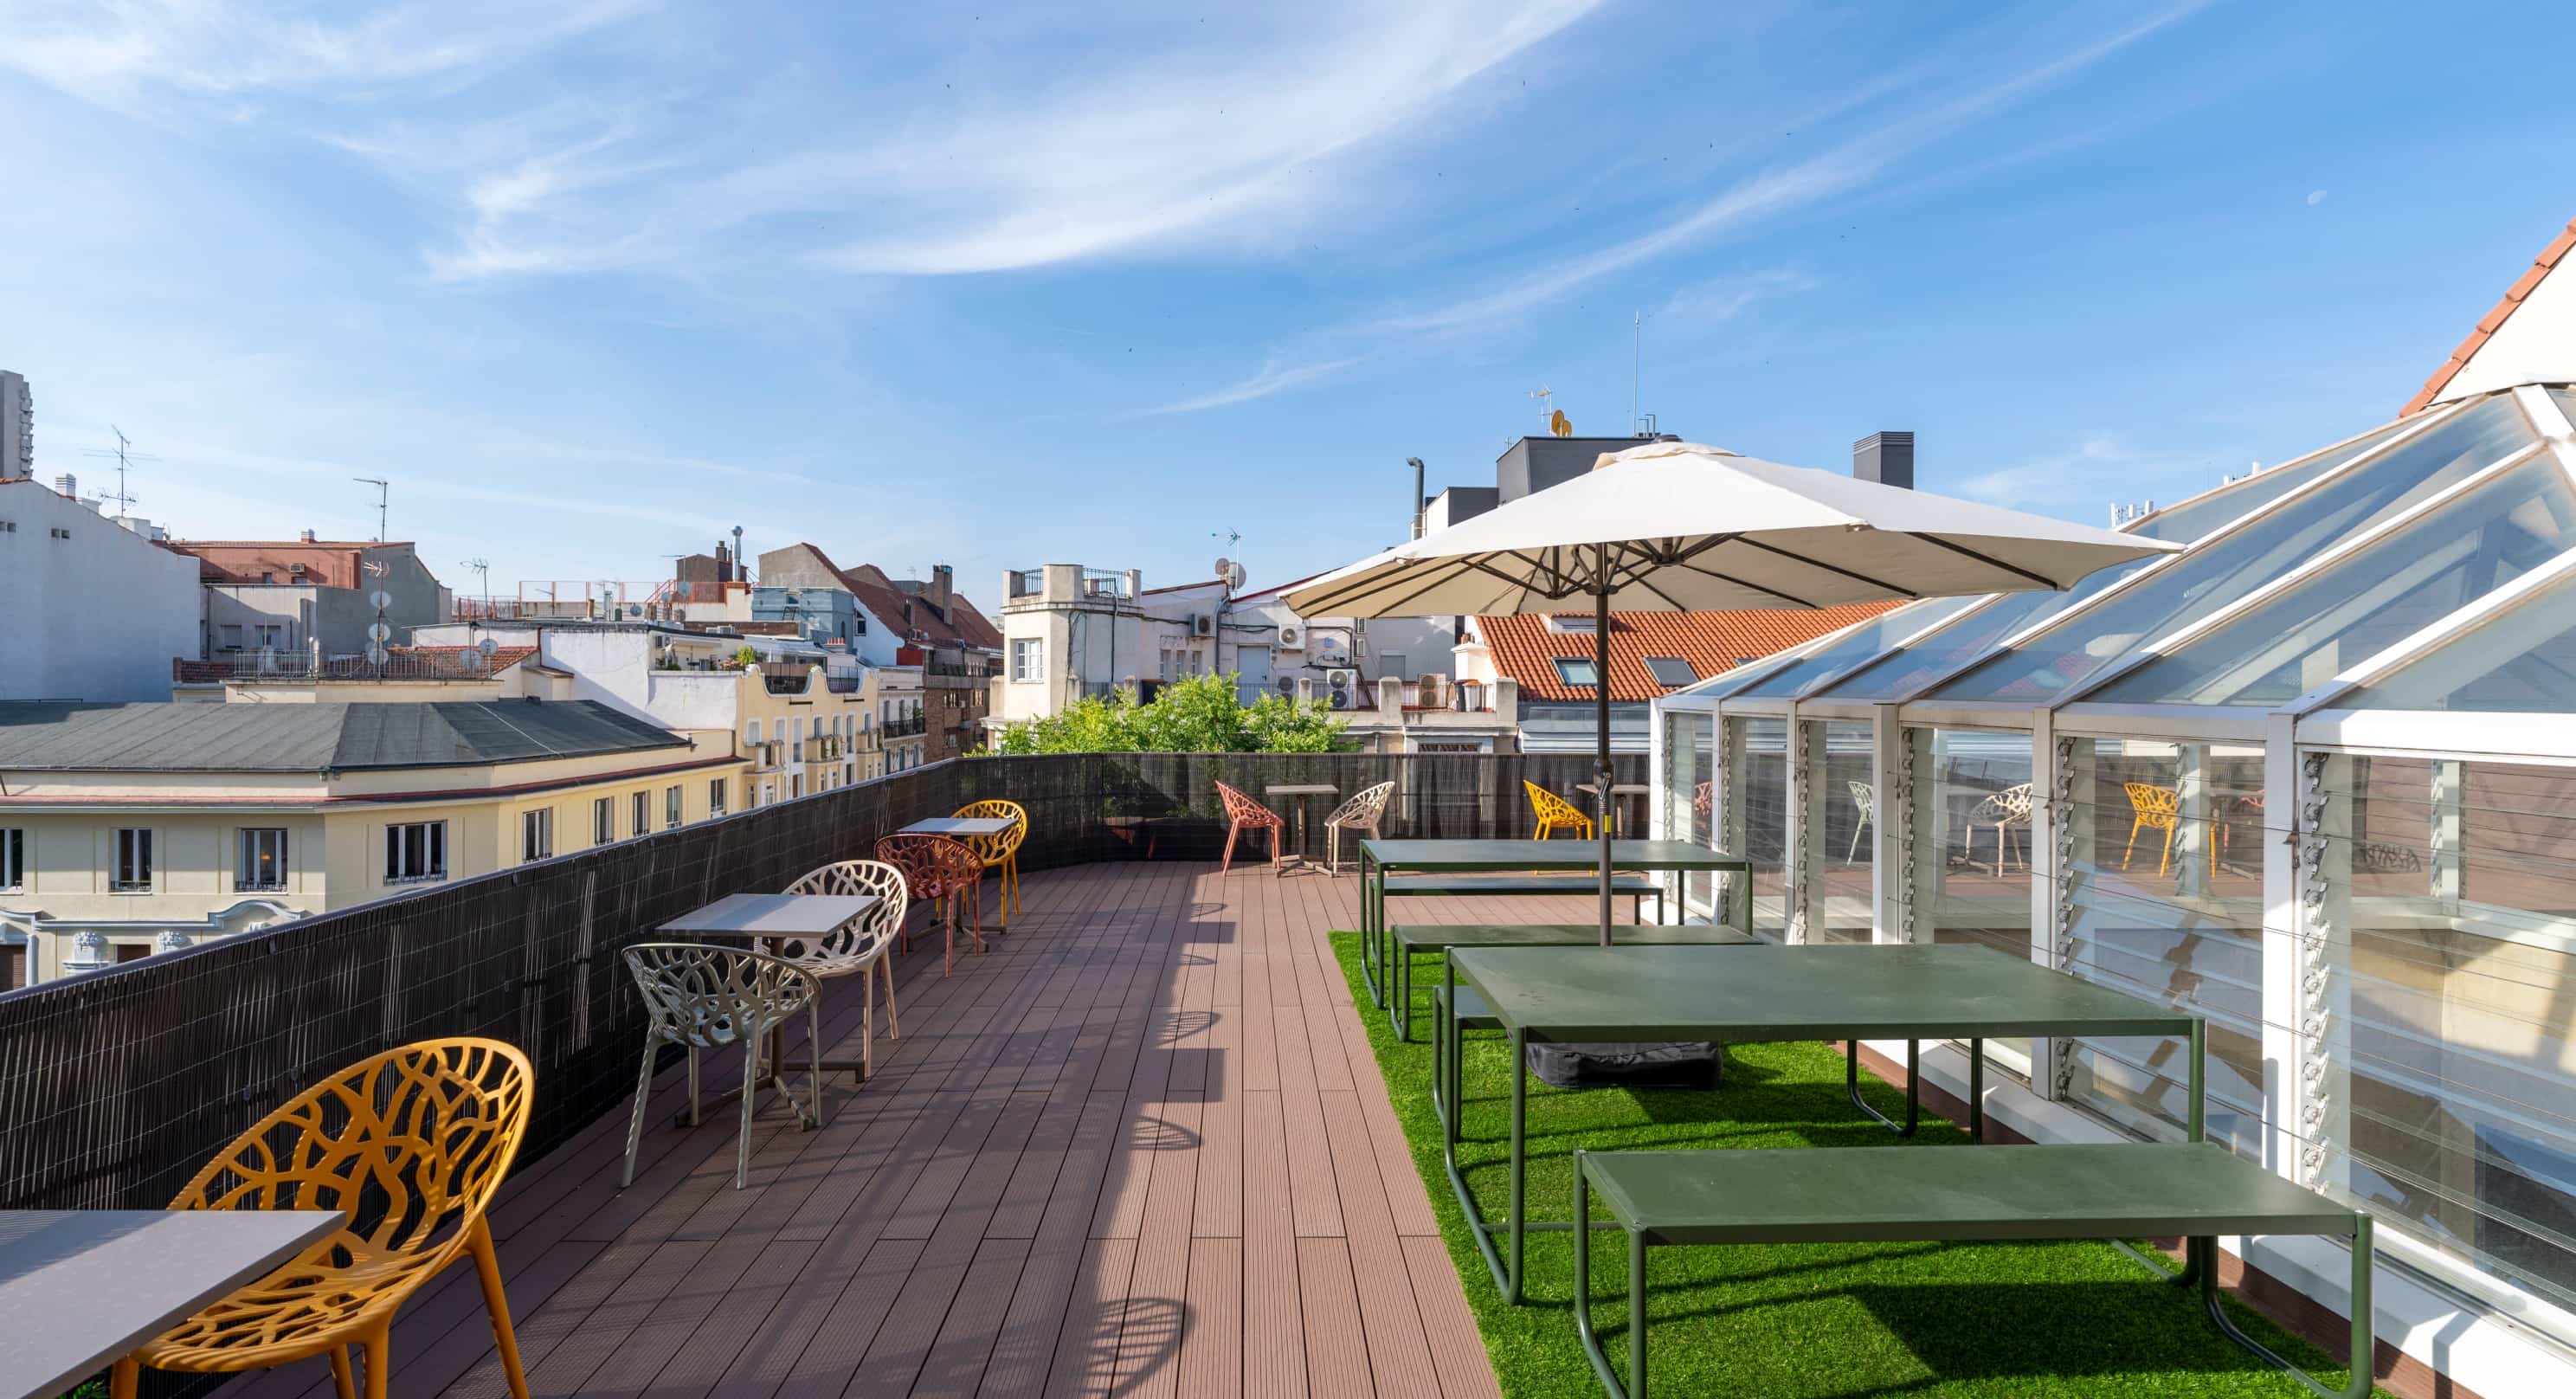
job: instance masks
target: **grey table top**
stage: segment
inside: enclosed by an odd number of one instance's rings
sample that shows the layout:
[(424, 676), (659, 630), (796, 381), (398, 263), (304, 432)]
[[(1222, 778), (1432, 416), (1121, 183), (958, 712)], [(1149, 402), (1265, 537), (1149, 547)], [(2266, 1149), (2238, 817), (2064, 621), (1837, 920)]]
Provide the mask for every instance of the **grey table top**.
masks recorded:
[(658, 931), (669, 934), (711, 934), (765, 937), (817, 937), (831, 933), (880, 903), (874, 895), (801, 895), (744, 893), (731, 895), (661, 925)]
[[(1391, 926), (1389, 933), (1396, 942), (1418, 951), (1482, 947), (1572, 947), (1596, 945), (1600, 936), (1597, 923), (1539, 925), (1505, 925), (1423, 924)], [(1669, 925), (1614, 925), (1611, 931), (1615, 945), (1724, 946), (1762, 945), (1760, 938), (1724, 925)]]
[[(1615, 783), (1611, 786), (1613, 794), (1617, 796), (1628, 796), (1645, 795), (1651, 793), (1653, 788), (1647, 784)], [(1588, 793), (1597, 793), (1597, 785), (1593, 783), (1582, 783), (1576, 785), (1576, 790)]]
[(0, 1318), (0, 1394), (51, 1399), (205, 1305), (264, 1275), (340, 1228), (344, 1217), (336, 1211), (0, 1211)]
[(1458, 979), (1481, 993), (1500, 1022), (1535, 1039), (1574, 1042), (1714, 1041), (1743, 1043), (1857, 1037), (1911, 1039), (2078, 1035), (2121, 1036), (2187, 1034), (2195, 1016), (1977, 945), (1777, 946), (1739, 951), (1667, 946), (1463, 948), (1450, 954)]
[(1964, 1149), (1904, 1147), (1618, 1152), (1587, 1155), (1592, 1181), (1617, 1218), (1646, 1225), (1661, 1243), (1683, 1244), (2005, 1239), (2350, 1231), (2355, 1212), (2213, 1144), (2122, 1143)]
[(1314, 783), (1310, 784), (1276, 784), (1264, 786), (1265, 795), (1274, 797), (1285, 796), (1338, 795), (1339, 788), (1332, 784)]
[(947, 817), (920, 820), (903, 827), (901, 833), (928, 834), (952, 836), (993, 836), (1005, 833), (1017, 823), (1012, 818), (973, 818)]
[[(1363, 852), (1383, 871), (1579, 871), (1596, 869), (1599, 858), (1599, 842), (1583, 840), (1457, 840), (1389, 839), (1362, 841)], [(1613, 867), (1619, 869), (1692, 870), (1749, 870), (1744, 857), (1689, 842), (1621, 839), (1611, 841)]]

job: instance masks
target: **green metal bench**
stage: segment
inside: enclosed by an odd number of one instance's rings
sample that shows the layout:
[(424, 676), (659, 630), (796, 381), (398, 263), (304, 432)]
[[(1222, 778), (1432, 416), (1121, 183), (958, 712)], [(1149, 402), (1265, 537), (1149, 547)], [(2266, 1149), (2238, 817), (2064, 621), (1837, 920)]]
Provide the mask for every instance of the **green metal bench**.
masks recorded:
[[(1916, 1147), (1575, 1152), (1574, 1234), (1577, 1328), (1596, 1375), (1612, 1399), (1646, 1399), (1645, 1257), (1648, 1246), (1792, 1243), (2110, 1239), (2176, 1285), (2198, 1284), (2207, 1313), (2221, 1334), (2328, 1399), (2366, 1399), (2372, 1388), (2371, 1219), (2212, 1145), (2119, 1143), (1968, 1149)], [(2349, 1239), (2351, 1247), (2351, 1380), (2331, 1389), (2245, 1333), (2224, 1312), (2217, 1280), (2218, 1235), (2317, 1234)], [(1593, 1327), (1589, 1307), (1590, 1197), (1596, 1192), (1628, 1239), (1628, 1382), (1623, 1389)], [(2187, 1265), (2177, 1273), (2147, 1261), (2120, 1240), (2168, 1234), (2187, 1239)]]

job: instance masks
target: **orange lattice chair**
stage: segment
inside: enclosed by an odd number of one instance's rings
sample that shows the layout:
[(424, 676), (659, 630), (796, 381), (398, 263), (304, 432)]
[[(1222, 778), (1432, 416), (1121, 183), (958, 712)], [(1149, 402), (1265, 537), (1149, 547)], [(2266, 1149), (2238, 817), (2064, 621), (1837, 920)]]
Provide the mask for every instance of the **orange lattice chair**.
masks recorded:
[[(928, 905), (943, 925), (943, 977), (953, 973), (956, 936), (962, 916), (977, 955), (984, 953), (980, 921), (980, 891), (985, 869), (982, 857), (960, 839), (942, 835), (900, 832), (880, 838), (875, 846), (876, 858), (902, 872), (912, 903)], [(901, 942), (909, 950), (909, 933), (903, 933)]]
[(1285, 824), (1284, 818), (1242, 791), (1222, 781), (1215, 784), (1229, 820), (1229, 832), (1221, 861), (1220, 874), (1227, 873), (1239, 834), (1246, 829), (1267, 830), (1272, 847), (1272, 862), (1275, 876), (1282, 866), (1281, 842)]
[(2144, 783), (2124, 783), (2124, 790), (2133, 810), (2133, 825), (2124, 854), (2122, 868), (2128, 870), (2140, 830), (2163, 830), (2165, 837), (2158, 873), (2163, 875), (2169, 866), (2172, 846), (2178, 824), (2179, 790)]
[(1575, 830), (1584, 840), (1594, 837), (1593, 819), (1571, 803), (1544, 788), (1525, 780), (1523, 784), (1537, 818), (1537, 839), (1551, 839), (1554, 831), (1560, 829)]
[(114, 1364), (109, 1381), (112, 1399), (134, 1399), (142, 1367), (194, 1373), (235, 1373), (326, 1355), (340, 1399), (355, 1399), (349, 1344), (363, 1347), (365, 1394), (384, 1399), (389, 1382), (389, 1330), (396, 1310), (421, 1286), (467, 1255), (473, 1259), (510, 1392), (517, 1399), (528, 1394), (485, 1212), (513, 1159), (528, 1123), (534, 1074), (526, 1056), (508, 1043), (458, 1037), (420, 1042), (366, 1059), (302, 1093), (242, 1135), (182, 1189), (170, 1209), (338, 1209), (349, 1223), (284, 1267), (201, 1310)]
[(998, 871), (1001, 881), (999, 894), (1000, 922), (1005, 929), (1009, 916), (1019, 911), (1019, 876), (1016, 864), (1016, 853), (1028, 834), (1029, 822), (1026, 810), (1015, 801), (988, 799), (971, 803), (952, 814), (957, 818), (1010, 820), (1014, 823), (1007, 831), (995, 836), (957, 836), (978, 854), (988, 872)]

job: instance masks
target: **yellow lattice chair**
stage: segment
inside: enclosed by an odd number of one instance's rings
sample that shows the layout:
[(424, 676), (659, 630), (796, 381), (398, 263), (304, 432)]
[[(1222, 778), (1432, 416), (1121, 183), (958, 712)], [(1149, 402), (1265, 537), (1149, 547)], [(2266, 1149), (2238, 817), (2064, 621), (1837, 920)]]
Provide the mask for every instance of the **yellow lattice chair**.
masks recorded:
[(513, 1399), (528, 1396), (485, 1210), (525, 1134), (534, 1072), (520, 1050), (495, 1040), (459, 1038), (419, 1042), (367, 1059), (299, 1095), (241, 1136), (185, 1186), (170, 1209), (336, 1209), (349, 1218), (342, 1229), (275, 1272), (206, 1307), (114, 1364), (112, 1399), (134, 1399), (142, 1367), (194, 1373), (234, 1373), (326, 1355), (341, 1399), (355, 1399), (349, 1344), (363, 1347), (365, 1393), (383, 1399), (389, 1383), (389, 1331), (395, 1312), (417, 1289), (468, 1254), (472, 1257)]
[(1571, 803), (1544, 788), (1525, 780), (1523, 784), (1537, 818), (1536, 838), (1550, 839), (1556, 829), (1574, 830), (1584, 839), (1591, 839), (1595, 831), (1592, 818)]
[(2124, 791), (2133, 809), (2133, 824), (2124, 853), (2122, 868), (2128, 870), (2140, 830), (2160, 829), (2166, 834), (2158, 871), (2161, 876), (2166, 871), (2178, 822), (2179, 790), (2143, 783), (2124, 783)]
[(1014, 823), (1009, 829), (995, 836), (959, 837), (982, 858), (988, 871), (998, 870), (1002, 883), (1000, 903), (1003, 927), (1007, 927), (1008, 916), (1019, 911), (1019, 876), (1016, 864), (1016, 853), (1028, 834), (1029, 822), (1025, 809), (1016, 802), (994, 799), (973, 802), (954, 813), (956, 818), (977, 819), (1008, 819)]

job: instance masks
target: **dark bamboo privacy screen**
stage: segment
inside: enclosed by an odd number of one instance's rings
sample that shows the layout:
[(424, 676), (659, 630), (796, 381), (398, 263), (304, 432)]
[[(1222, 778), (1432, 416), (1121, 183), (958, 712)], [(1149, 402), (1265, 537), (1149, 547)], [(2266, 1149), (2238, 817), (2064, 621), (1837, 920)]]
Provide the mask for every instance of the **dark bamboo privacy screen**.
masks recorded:
[[(1215, 860), (1225, 835), (1213, 784), (1220, 777), (1259, 797), (1270, 784), (1330, 782), (1346, 795), (1385, 779), (1399, 783), (1384, 830), (1391, 837), (1528, 836), (1533, 824), (1523, 778), (1567, 795), (1592, 776), (1590, 756), (1108, 754), (957, 759), (666, 832), (216, 941), (0, 995), (0, 1208), (158, 1208), (217, 1150), (281, 1102), (335, 1069), (401, 1043), (439, 1036), (485, 1035), (517, 1044), (536, 1064), (538, 1097), (522, 1164), (546, 1153), (630, 1093), (642, 1012), (617, 956), (659, 924), (731, 892), (779, 889), (817, 864), (864, 856), (878, 836), (988, 796), (1020, 801), (1032, 818), (1020, 865), (1031, 870), (1111, 859)], [(1312, 799), (1304, 845), (1320, 855), (1329, 799)], [(1643, 781), (1643, 757), (1618, 758), (1619, 781)]]

